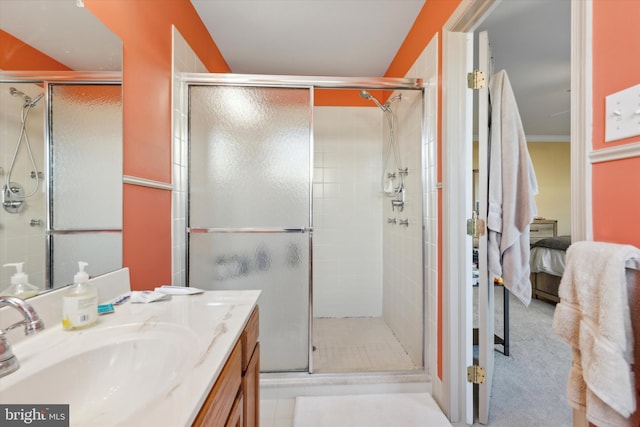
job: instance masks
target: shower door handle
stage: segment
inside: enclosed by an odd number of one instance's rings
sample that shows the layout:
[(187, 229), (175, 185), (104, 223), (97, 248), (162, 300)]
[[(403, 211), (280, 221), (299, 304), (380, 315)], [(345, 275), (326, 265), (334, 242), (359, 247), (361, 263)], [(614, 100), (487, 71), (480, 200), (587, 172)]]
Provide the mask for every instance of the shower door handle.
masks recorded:
[(196, 227), (190, 227), (186, 230), (190, 233), (244, 233), (265, 234), (288, 233), (312, 233), (313, 229), (312, 227), (291, 228), (253, 228), (249, 227), (231, 228), (218, 228)]

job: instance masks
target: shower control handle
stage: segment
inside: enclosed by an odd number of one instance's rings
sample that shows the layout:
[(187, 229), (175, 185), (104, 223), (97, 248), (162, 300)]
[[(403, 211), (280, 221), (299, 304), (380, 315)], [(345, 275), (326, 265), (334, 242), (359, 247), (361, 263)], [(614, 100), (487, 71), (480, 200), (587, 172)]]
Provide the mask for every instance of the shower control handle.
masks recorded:
[(398, 223), (399, 225), (407, 227), (409, 226), (409, 220), (407, 219), (400, 219)]
[(402, 212), (404, 208), (404, 201), (400, 200), (393, 200), (391, 201), (392, 207), (392, 211), (395, 211), (396, 206), (397, 207), (399, 212)]

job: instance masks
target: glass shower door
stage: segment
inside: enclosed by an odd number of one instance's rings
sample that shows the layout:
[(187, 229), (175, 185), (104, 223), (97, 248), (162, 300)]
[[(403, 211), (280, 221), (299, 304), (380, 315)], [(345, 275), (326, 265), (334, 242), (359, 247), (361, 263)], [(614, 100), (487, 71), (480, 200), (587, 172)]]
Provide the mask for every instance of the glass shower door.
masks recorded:
[(78, 270), (78, 261), (88, 262), (87, 271), (93, 276), (113, 271), (122, 267), (122, 177), (123, 173), (122, 118), (122, 85), (102, 83), (98, 84), (50, 84), (50, 182), (49, 227), (49, 268), (52, 288), (72, 283), (74, 275)]
[(309, 367), (310, 236), (311, 224), (310, 206), (311, 158), (311, 88), (208, 86), (189, 86), (189, 137), (188, 282), (191, 286), (209, 290), (261, 290), (260, 307), (261, 370), (265, 372), (292, 371), (307, 371)]

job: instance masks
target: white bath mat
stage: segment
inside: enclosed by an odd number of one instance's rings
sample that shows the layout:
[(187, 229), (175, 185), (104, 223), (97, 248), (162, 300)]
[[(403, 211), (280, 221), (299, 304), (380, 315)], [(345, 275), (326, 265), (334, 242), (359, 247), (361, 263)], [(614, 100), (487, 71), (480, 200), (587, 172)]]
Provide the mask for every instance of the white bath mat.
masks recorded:
[(297, 397), (294, 410), (293, 427), (428, 427), (451, 427), (451, 425), (430, 394), (426, 393), (396, 393), (388, 394), (329, 396)]

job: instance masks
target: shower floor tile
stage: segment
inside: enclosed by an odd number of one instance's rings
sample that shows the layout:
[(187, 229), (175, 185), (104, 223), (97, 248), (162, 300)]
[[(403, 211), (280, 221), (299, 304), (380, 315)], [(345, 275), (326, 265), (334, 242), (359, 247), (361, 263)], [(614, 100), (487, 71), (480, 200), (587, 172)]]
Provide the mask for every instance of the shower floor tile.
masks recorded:
[(400, 371), (421, 369), (411, 359), (401, 344), (386, 323), (382, 318), (314, 318), (313, 339), (315, 350), (313, 354), (313, 373), (360, 372), (385, 371)]

